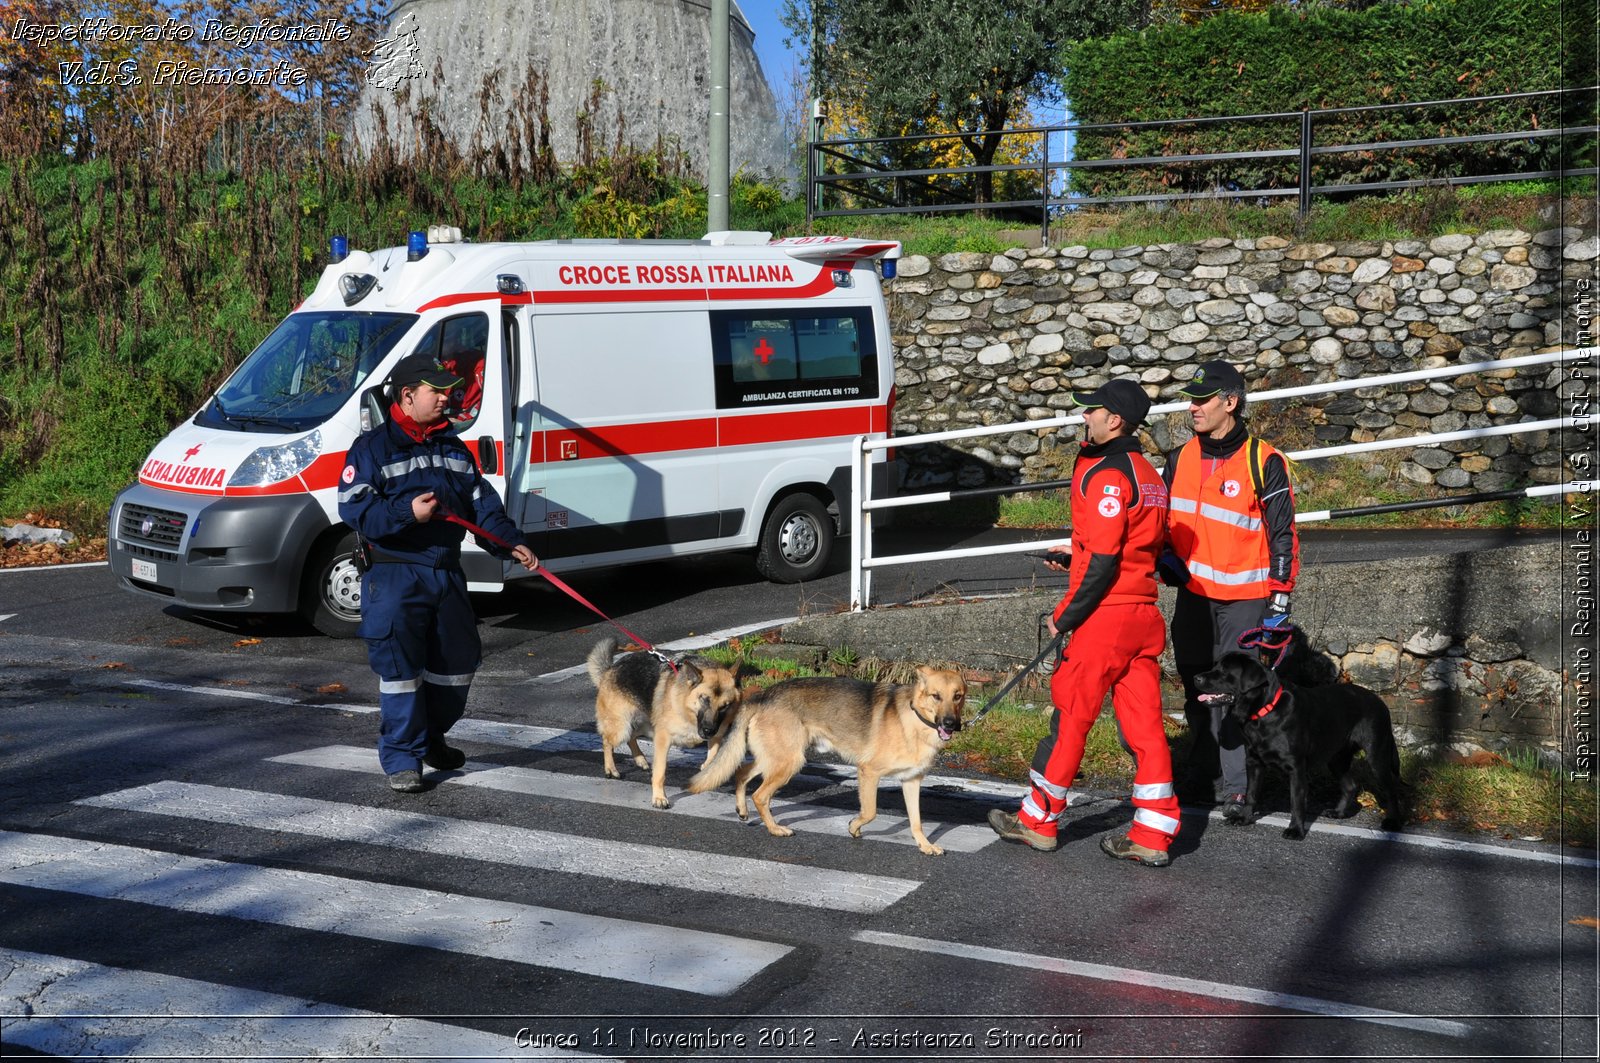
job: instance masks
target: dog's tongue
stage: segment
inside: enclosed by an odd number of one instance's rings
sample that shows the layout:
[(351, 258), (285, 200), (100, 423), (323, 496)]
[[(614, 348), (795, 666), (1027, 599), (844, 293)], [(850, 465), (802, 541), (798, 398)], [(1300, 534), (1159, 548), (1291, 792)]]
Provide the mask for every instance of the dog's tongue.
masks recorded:
[(1229, 696), (1218, 693), (1202, 693), (1197, 696), (1197, 700), (1203, 703), (1211, 703), (1220, 701), (1229, 700)]
[(940, 740), (946, 742), (950, 741), (953, 736), (953, 732), (942, 726), (937, 727), (937, 733)]

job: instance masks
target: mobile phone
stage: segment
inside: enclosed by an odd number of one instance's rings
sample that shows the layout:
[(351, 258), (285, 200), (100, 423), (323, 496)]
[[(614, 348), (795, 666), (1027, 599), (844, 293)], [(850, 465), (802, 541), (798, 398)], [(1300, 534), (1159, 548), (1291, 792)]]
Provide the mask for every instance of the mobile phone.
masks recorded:
[(1047, 551), (1029, 551), (1026, 556), (1032, 557), (1045, 562), (1060, 564), (1070, 559), (1070, 555), (1049, 552)]

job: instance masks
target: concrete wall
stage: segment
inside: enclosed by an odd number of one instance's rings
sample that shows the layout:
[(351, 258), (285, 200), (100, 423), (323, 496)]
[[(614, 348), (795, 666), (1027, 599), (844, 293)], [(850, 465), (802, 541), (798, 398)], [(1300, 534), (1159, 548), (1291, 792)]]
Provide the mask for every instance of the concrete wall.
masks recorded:
[[(585, 108), (597, 78), (610, 88), (591, 124), (598, 142), (610, 144), (624, 115), (626, 141), (640, 148), (651, 149), (660, 137), (681, 147), (694, 165), (704, 165), (709, 141), (709, 4), (690, 0), (401, 0), (392, 7), (390, 26), (407, 17), (414, 18), (422, 77), (410, 83), (413, 110), (419, 93), (435, 94), (431, 114), (460, 148), (468, 149), (481, 123), (478, 95), (485, 75), (499, 70), (502, 98), (519, 89), (530, 64), (549, 80), (550, 141), (559, 160), (570, 163), (576, 155), (576, 115)], [(783, 143), (775, 99), (753, 50), (754, 35), (735, 4), (730, 47), (730, 142), (732, 171), (771, 177), (784, 175), (789, 167), (788, 146)], [(402, 144), (409, 144), (410, 119), (400, 114), (395, 91), (370, 86), (364, 94), (355, 134), (358, 146), (370, 148), (376, 133), (375, 110), (385, 111), (388, 131)], [(500, 123), (492, 121), (485, 138), (492, 144)], [(442, 86), (432, 87), (436, 65), (442, 73)], [(507, 109), (502, 105), (491, 109), (498, 116)]]
[[(1556, 747), (1571, 721), (1562, 710), (1576, 691), (1561, 662), (1573, 659), (1561, 622), (1562, 544), (1554, 538), (1492, 550), (1422, 558), (1314, 566), (1303, 570), (1294, 597), (1294, 616), (1319, 649), (1336, 657), (1347, 677), (1380, 693), (1389, 705), (1401, 739), (1413, 742), (1472, 742), (1493, 747), (1513, 745)], [(785, 643), (828, 647), (849, 646), (860, 655), (916, 662), (949, 661), (1008, 674), (1036, 652), (1036, 615), (1060, 600), (1057, 590), (1003, 599), (802, 618), (782, 630)], [(1160, 606), (1169, 621), (1176, 592), (1163, 588)], [(1182, 692), (1168, 687), (1165, 707), (1175, 711), (1181, 706)], [(1170, 681), (1177, 679), (1169, 651), (1162, 664)]]

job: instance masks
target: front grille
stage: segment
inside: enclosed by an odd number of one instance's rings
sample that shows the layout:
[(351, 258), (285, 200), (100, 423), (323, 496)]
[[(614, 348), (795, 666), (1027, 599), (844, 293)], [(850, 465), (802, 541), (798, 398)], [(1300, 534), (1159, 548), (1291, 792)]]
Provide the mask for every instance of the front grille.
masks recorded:
[(129, 503), (123, 505), (119, 521), (119, 538), (125, 543), (145, 544), (154, 549), (167, 552), (170, 558), (176, 559), (188, 517), (184, 513)]

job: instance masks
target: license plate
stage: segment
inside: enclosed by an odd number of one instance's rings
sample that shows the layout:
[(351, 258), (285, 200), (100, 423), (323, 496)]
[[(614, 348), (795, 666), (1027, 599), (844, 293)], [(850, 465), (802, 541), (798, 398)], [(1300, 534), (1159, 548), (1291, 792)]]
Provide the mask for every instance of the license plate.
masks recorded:
[(148, 561), (132, 560), (132, 577), (138, 580), (152, 583), (157, 582), (157, 565)]

